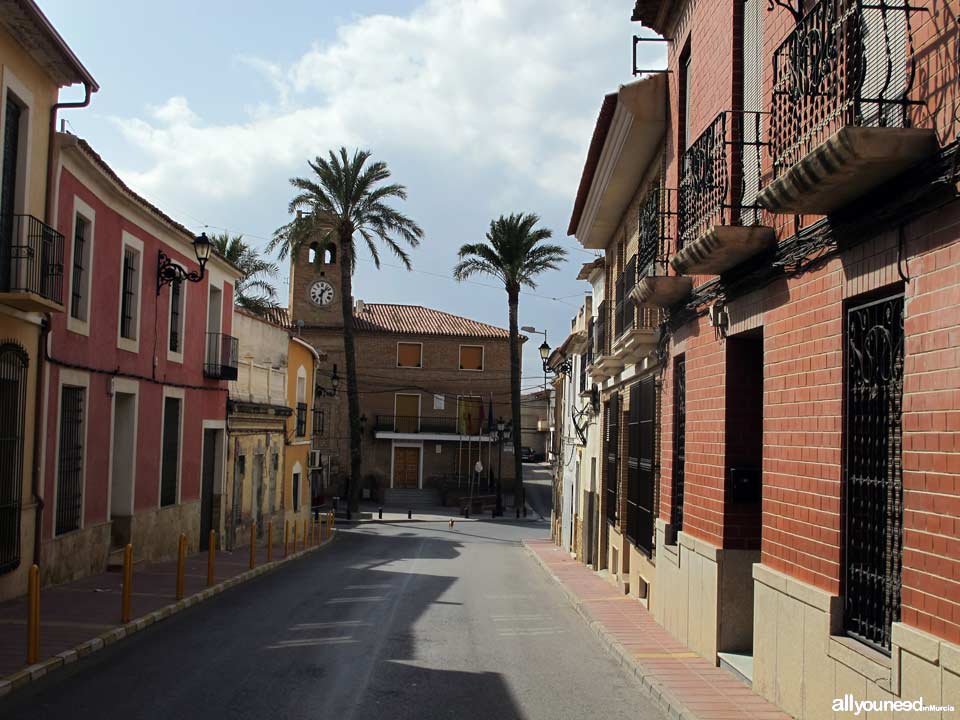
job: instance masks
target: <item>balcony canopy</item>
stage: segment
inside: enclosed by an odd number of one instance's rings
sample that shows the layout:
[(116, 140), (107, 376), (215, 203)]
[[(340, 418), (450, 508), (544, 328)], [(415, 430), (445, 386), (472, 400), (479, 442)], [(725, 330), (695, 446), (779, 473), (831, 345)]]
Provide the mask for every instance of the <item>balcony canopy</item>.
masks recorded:
[(656, 74), (623, 86), (617, 92), (606, 96), (583, 171), (573, 213), (568, 230), (587, 249), (603, 249), (617, 228), (625, 210), (635, 194), (650, 163), (661, 146), (665, 130), (667, 81), (665, 74)]

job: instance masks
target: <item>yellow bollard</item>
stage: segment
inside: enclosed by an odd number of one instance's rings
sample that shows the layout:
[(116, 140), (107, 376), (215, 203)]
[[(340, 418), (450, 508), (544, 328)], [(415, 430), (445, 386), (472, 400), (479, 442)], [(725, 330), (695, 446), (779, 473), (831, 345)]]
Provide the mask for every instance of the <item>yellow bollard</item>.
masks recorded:
[(267, 524), (267, 551), (266, 556), (267, 562), (272, 562), (272, 547), (273, 543), (272, 526), (272, 519)]
[(39, 660), (39, 642), (40, 634), (39, 630), (40, 614), (39, 604), (40, 600), (39, 567), (35, 564), (30, 567), (28, 579), (28, 633), (27, 664), (33, 664)]
[(288, 556), (289, 544), (289, 521), (285, 520), (284, 523), (284, 531), (283, 552), (283, 556), (286, 557)]
[(303, 518), (302, 525), (302, 529), (303, 531), (301, 549), (302, 551), (306, 549), (307, 545), (307, 520)]
[(132, 563), (133, 553), (132, 544), (127, 544), (124, 549), (124, 559), (122, 579), (121, 618), (121, 623), (126, 623), (130, 622), (131, 610), (132, 575)]
[(215, 562), (217, 535), (215, 530), (211, 530), (209, 534), (208, 549), (207, 578), (207, 586), (209, 587), (214, 584), (215, 574)]
[(250, 540), (249, 563), (249, 569), (254, 569), (256, 564), (256, 523), (255, 521), (251, 523), (250, 530)]
[(185, 562), (187, 538), (185, 534), (181, 534), (179, 539), (178, 550), (178, 557), (176, 581), (176, 600), (181, 600), (184, 596), (184, 582)]

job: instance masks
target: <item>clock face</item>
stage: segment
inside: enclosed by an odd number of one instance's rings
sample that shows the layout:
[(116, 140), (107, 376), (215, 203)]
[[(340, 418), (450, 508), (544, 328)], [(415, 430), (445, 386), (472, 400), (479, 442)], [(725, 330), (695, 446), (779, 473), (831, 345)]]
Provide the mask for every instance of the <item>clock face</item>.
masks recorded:
[(334, 289), (328, 282), (321, 280), (312, 284), (309, 291), (310, 300), (316, 305), (323, 306), (329, 305), (334, 299)]

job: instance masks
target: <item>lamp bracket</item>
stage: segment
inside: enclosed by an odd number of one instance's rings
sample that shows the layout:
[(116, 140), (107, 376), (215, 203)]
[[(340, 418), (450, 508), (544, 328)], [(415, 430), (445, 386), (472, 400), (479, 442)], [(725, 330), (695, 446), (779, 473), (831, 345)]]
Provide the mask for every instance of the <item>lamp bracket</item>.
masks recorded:
[(199, 272), (193, 271), (187, 271), (180, 265), (174, 261), (160, 249), (158, 256), (157, 287), (157, 295), (159, 295), (163, 286), (178, 281), (199, 282), (203, 280), (205, 271), (204, 264), (201, 263)]

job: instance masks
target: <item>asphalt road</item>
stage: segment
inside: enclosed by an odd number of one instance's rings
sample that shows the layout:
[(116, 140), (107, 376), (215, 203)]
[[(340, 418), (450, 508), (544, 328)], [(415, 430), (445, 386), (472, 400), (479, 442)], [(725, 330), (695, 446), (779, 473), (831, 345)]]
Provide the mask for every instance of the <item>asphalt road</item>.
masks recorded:
[(182, 613), (0, 702), (0, 719), (67, 718), (316, 718), (461, 719), (522, 718), (551, 720), (588, 718), (662, 720), (662, 714), (642, 695), (635, 680), (623, 672), (555, 585), (519, 544), (520, 538), (546, 535), (547, 524), (498, 521), (459, 522), (452, 530), (444, 523), (367, 524), (353, 529), (343, 528), (332, 546)]
[(524, 463), (523, 468), (523, 478), (526, 491), (527, 502), (533, 510), (543, 518), (549, 520), (553, 503), (552, 486), (552, 471), (549, 463)]

